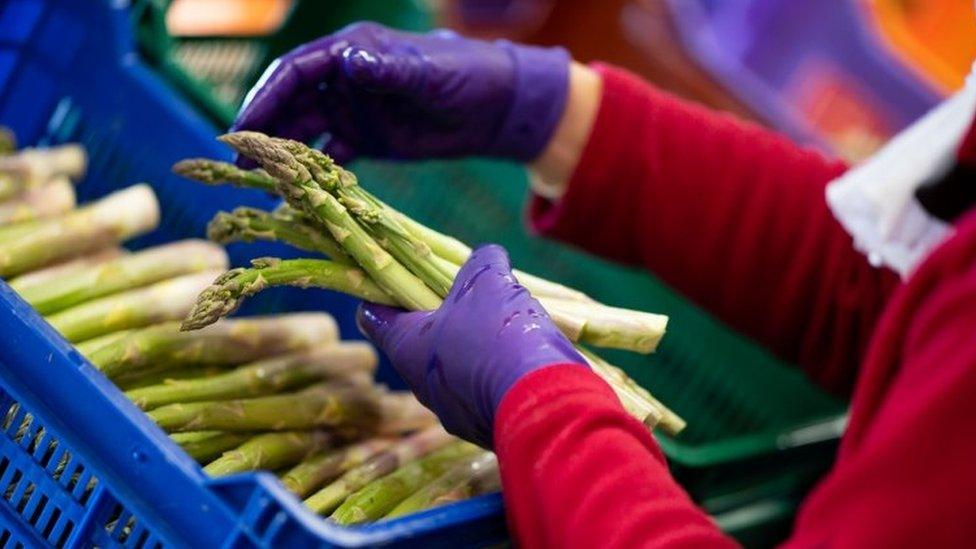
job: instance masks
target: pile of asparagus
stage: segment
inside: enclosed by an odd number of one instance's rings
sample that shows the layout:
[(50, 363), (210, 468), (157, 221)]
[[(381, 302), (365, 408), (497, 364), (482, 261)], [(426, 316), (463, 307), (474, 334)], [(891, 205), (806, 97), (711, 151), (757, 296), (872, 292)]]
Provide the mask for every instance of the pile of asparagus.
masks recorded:
[[(213, 476), (263, 469), (277, 473), (286, 487), (317, 512), (345, 525), (400, 515), (498, 489), (498, 470), (494, 455), (448, 435), (410, 393), (387, 390), (373, 382), (377, 356), (368, 343), (339, 341), (336, 321), (326, 313), (286, 314), (223, 320), (196, 332), (180, 331), (180, 320), (192, 311), (197, 295), (228, 268), (228, 257), (220, 245), (200, 240), (186, 240), (130, 253), (120, 246), (127, 240), (155, 229), (160, 219), (159, 205), (150, 187), (139, 184), (77, 208), (71, 180), (83, 176), (86, 156), (78, 145), (15, 152), (7, 133), (0, 131), (0, 193), (10, 191), (0, 201), (0, 233), (0, 276), (187, 452)], [(18, 442), (30, 435), (42, 441), (43, 433), (31, 435), (29, 414), (17, 429)], [(6, 430), (19, 415), (15, 405), (3, 421)], [(62, 475), (67, 455), (54, 473)]]
[[(343, 292), (371, 301), (416, 310), (435, 310), (447, 294), (462, 263), (468, 258), (472, 250), (460, 241), (437, 232), (400, 213), (364, 189), (353, 174), (333, 162), (327, 155), (298, 142), (253, 132), (237, 132), (222, 136), (220, 140), (260, 165), (260, 170), (242, 170), (229, 164), (206, 159), (188, 159), (174, 165), (174, 172), (207, 184), (227, 183), (274, 193), (284, 198), (284, 204), (273, 212), (244, 208), (218, 214), (209, 225), (208, 238), (221, 243), (262, 240), (280, 240), (303, 250), (326, 255), (330, 259), (290, 259), (265, 258), (254, 261), (251, 267), (229, 270), (201, 294), (194, 309), (183, 323), (183, 330), (198, 330), (235, 311), (244, 299), (272, 286), (320, 287)], [(623, 349), (641, 353), (653, 352), (665, 331), (668, 317), (607, 306), (576, 290), (516, 270), (516, 277), (541, 303), (563, 333), (577, 345), (594, 370), (612, 386), (625, 408), (651, 428), (658, 427), (673, 436), (685, 427), (684, 421), (622, 372), (583, 346)]]

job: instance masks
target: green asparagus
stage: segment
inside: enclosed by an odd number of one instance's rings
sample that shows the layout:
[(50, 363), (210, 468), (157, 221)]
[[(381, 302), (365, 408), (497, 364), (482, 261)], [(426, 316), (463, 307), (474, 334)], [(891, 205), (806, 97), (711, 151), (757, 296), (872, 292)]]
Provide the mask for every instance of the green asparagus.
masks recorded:
[(218, 212), (207, 226), (207, 235), (210, 240), (223, 244), (236, 242), (273, 241), (281, 241), (302, 250), (324, 254), (338, 263), (353, 264), (352, 260), (324, 227), (319, 227), (286, 205), (269, 212), (254, 208), (239, 207), (229, 213)]
[(214, 431), (198, 431), (171, 434), (171, 438), (178, 444), (192, 457), (198, 462), (206, 463), (218, 457), (226, 451), (237, 447), (250, 439), (255, 435), (248, 433), (241, 433)]
[(384, 518), (394, 518), (482, 494), (500, 490), (500, 480), (496, 455), (490, 452), (480, 452), (463, 459), (440, 476), (402, 501), (387, 514)]
[(375, 480), (392, 472), (402, 465), (428, 454), (456, 440), (439, 426), (434, 426), (397, 441), (388, 449), (373, 456), (360, 465), (348, 471), (339, 478), (327, 485), (305, 500), (305, 504), (318, 514), (330, 514), (351, 494)]
[(0, 155), (7, 155), (16, 151), (17, 149), (17, 140), (13, 131), (6, 127), (0, 125)]
[(85, 254), (149, 231), (157, 226), (159, 219), (159, 206), (151, 189), (146, 185), (138, 185), (112, 194), (91, 205), (55, 219), (38, 222), (28, 222), (4, 227), (0, 239), (0, 276), (11, 277), (65, 259)]
[(264, 469), (274, 470), (296, 464), (309, 455), (332, 446), (336, 440), (334, 435), (321, 431), (287, 431), (258, 435), (248, 440), (235, 449), (226, 452), (221, 456), (204, 467), (204, 471), (213, 476), (223, 476), (235, 473)]
[(278, 286), (315, 287), (331, 289), (358, 296), (371, 301), (393, 305), (397, 304), (360, 269), (325, 260), (307, 259), (281, 260), (273, 258), (263, 258), (252, 261), (252, 267), (232, 269), (216, 280), (200, 294), (192, 310), (183, 322), (183, 330), (195, 330), (211, 324), (237, 310), (244, 299), (267, 288)]
[(331, 481), (348, 470), (359, 465), (381, 452), (389, 448), (393, 443), (393, 439), (375, 438), (360, 442), (344, 447), (319, 453), (309, 456), (302, 462), (285, 472), (281, 478), (282, 482), (288, 490), (300, 497), (305, 497), (326, 483)]
[[(88, 301), (188, 274), (216, 269), (225, 270), (228, 265), (227, 255), (223, 248), (202, 240), (187, 240), (148, 249), (129, 255), (77, 272), (71, 272), (50, 279), (43, 285), (37, 285), (21, 288), (18, 280), (11, 282), (11, 287), (16, 291), (41, 314), (48, 315)], [(211, 281), (218, 275), (209, 275)]]
[(375, 432), (381, 419), (379, 397), (377, 390), (340, 382), (332, 382), (312, 386), (299, 392), (253, 398), (165, 405), (147, 413), (160, 427), (169, 432), (204, 430), (243, 431), (275, 431), (328, 428), (350, 434), (366, 434)]
[(262, 170), (244, 170), (230, 163), (203, 158), (190, 158), (178, 162), (172, 166), (173, 172), (186, 178), (210, 185), (226, 183), (239, 187), (257, 189), (276, 194), (276, 183)]
[(156, 323), (183, 318), (190, 312), (197, 296), (213, 279), (221, 274), (222, 270), (216, 269), (186, 275), (156, 283), (148, 287), (135, 289), (80, 304), (53, 314), (47, 317), (48, 322), (70, 342), (80, 342), (117, 331), (148, 326)]
[(125, 249), (116, 246), (103, 249), (85, 256), (71, 259), (40, 269), (24, 274), (12, 279), (8, 283), (12, 287), (16, 286), (17, 291), (22, 294), (28, 291), (34, 291), (38, 288), (47, 286), (50, 281), (64, 277), (77, 275), (85, 272), (89, 269), (113, 260), (128, 253)]
[(377, 520), (383, 517), (409, 496), (441, 475), (464, 459), (482, 452), (480, 448), (467, 442), (457, 441), (429, 455), (404, 465), (393, 472), (367, 485), (349, 496), (332, 514), (331, 518), (340, 525), (348, 525)]
[(169, 370), (190, 365), (205, 366), (233, 366), (338, 340), (338, 328), (332, 316), (321, 313), (297, 313), (270, 317), (256, 317), (226, 320), (195, 332), (179, 332), (179, 323), (166, 323), (133, 332), (125, 337), (92, 352), (87, 358), (112, 380), (120, 380), (132, 375)]
[(56, 178), (43, 185), (25, 191), (20, 195), (0, 203), (0, 225), (5, 225), (49, 218), (63, 214), (74, 208), (76, 204), (75, 187), (65, 178)]
[(347, 379), (359, 384), (369, 384), (378, 359), (371, 346), (364, 343), (340, 343), (323, 346), (278, 357), (262, 360), (213, 377), (169, 382), (128, 391), (127, 396), (142, 409), (149, 410), (168, 404), (255, 397), (293, 389), (318, 381), (333, 379)]

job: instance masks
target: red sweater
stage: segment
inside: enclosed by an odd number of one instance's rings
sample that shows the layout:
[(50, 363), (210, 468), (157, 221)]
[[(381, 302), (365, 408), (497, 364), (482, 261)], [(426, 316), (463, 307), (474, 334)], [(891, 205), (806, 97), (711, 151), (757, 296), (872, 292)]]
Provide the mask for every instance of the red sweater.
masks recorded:
[[(891, 271), (871, 267), (829, 212), (823, 187), (846, 167), (762, 129), (683, 103), (616, 69), (597, 67), (604, 79), (604, 95), (590, 141), (565, 196), (555, 205), (536, 198), (530, 209), (535, 229), (623, 263), (644, 266), (727, 322), (803, 368), (815, 381), (835, 392), (853, 395), (850, 423), (835, 466), (803, 504), (789, 545), (871, 547), (964, 546), (976, 539), (976, 323), (976, 213), (958, 222), (956, 235), (936, 251), (904, 286)], [(645, 429), (623, 411), (610, 389), (589, 371), (557, 364), (524, 377), (503, 399), (496, 418), (495, 434), (510, 525), (524, 547), (724, 546), (732, 544), (670, 477), (663, 456)]]

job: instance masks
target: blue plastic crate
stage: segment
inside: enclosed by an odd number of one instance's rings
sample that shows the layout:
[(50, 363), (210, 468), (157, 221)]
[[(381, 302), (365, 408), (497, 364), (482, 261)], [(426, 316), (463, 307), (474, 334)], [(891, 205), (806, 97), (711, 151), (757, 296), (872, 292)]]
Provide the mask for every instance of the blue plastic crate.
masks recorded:
[[(270, 475), (262, 473), (212, 479), (6, 286), (0, 281), (0, 496), (0, 547), (227, 547), (368, 546), (398, 543), (421, 546), (475, 546), (503, 541), (506, 535), (500, 495), (490, 495), (392, 521), (355, 528), (338, 528), (311, 514)], [(260, 193), (190, 184), (169, 173), (172, 162), (190, 155), (227, 156), (227, 151), (212, 140), (217, 131), (176, 98), (140, 61), (133, 51), (127, 2), (120, 0), (0, 0), (0, 123), (14, 128), (22, 143), (40, 144), (76, 141), (87, 146), (91, 159), (89, 174), (78, 190), (82, 199), (96, 198), (126, 183), (148, 181), (158, 193), (164, 212), (161, 228), (133, 243), (137, 247), (201, 234), (213, 212), (243, 204), (270, 208), (274, 200)], [(253, 301), (246, 312), (255, 313), (277, 310), (326, 309), (336, 314), (344, 337), (356, 337), (352, 299), (327, 292), (276, 291)], [(232, 260), (238, 264), (258, 255), (289, 256), (289, 249), (271, 244), (229, 247)], [(383, 366), (380, 380), (397, 382), (389, 367)]]

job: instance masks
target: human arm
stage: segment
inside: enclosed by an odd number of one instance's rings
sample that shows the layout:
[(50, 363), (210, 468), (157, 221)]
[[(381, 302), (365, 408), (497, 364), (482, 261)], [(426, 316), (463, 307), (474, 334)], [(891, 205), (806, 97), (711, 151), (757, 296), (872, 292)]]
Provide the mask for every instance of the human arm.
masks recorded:
[[(563, 240), (624, 263), (643, 266), (708, 310), (788, 360), (799, 363), (821, 384), (840, 393), (849, 390), (868, 338), (889, 294), (899, 281), (893, 272), (872, 267), (829, 212), (824, 197), (824, 185), (846, 168), (816, 152), (804, 149), (767, 130), (694, 106), (662, 92), (619, 69), (597, 65), (594, 70), (601, 80), (599, 105), (589, 131), (584, 117), (575, 134), (587, 133), (585, 148), (562, 192), (552, 199), (536, 196), (529, 211), (533, 227), (542, 234)], [(532, 167), (545, 180), (544, 164), (563, 133), (562, 122), (553, 141)], [(549, 175), (547, 195), (560, 181)]]

